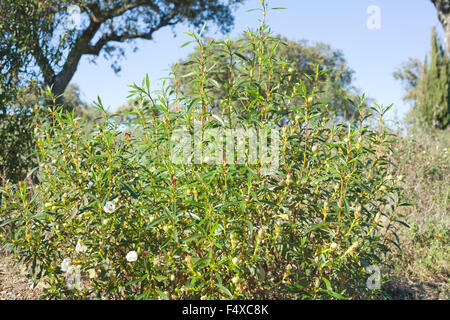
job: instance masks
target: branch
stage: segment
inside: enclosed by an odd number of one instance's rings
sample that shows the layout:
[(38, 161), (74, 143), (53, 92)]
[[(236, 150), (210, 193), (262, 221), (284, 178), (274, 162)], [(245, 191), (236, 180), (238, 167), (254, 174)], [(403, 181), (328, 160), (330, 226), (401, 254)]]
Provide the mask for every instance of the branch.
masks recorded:
[(142, 32), (128, 33), (126, 32), (119, 35), (113, 31), (109, 33), (105, 33), (94, 45), (87, 46), (83, 53), (93, 55), (98, 55), (102, 49), (107, 43), (115, 41), (116, 42), (123, 42), (127, 40), (134, 39), (144, 39), (151, 40), (153, 33), (162, 28), (162, 27), (174, 25), (178, 22), (176, 21), (170, 21), (176, 16), (173, 13), (170, 17), (166, 17), (162, 18), (159, 24), (150, 28), (150, 30), (146, 32)]
[(111, 9), (104, 11), (101, 10), (97, 3), (86, 4), (86, 6), (89, 10), (84, 11), (89, 15), (92, 22), (98, 23), (102, 23), (109, 19), (120, 16), (126, 12), (134, 9), (138, 7), (143, 6), (149, 7), (155, 11), (156, 13), (160, 13), (160, 8), (151, 1), (150, 4), (148, 0), (139, 0), (125, 5), (121, 4)]
[(88, 27), (77, 39), (74, 46), (71, 49), (64, 64), (62, 69), (56, 76), (53, 80), (54, 84), (54, 93), (58, 95), (63, 93), (66, 87), (72, 78), (76, 70), (81, 57), (85, 51), (89, 44), (91, 40), (99, 29), (102, 24), (91, 21), (90, 25)]
[(41, 70), (46, 84), (50, 84), (52, 81), (55, 75), (55, 73), (49, 61), (45, 55), (44, 54), (40, 45), (39, 46), (39, 41), (37, 37), (33, 37), (33, 43), (34, 45), (32, 49), (32, 54), (36, 61), (36, 62)]

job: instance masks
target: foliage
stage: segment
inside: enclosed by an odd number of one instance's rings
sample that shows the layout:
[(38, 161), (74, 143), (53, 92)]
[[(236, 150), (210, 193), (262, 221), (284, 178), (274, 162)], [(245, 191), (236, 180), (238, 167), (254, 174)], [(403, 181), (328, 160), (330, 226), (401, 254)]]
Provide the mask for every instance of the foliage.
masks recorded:
[[(326, 80), (321, 83), (319, 88), (321, 92), (317, 98), (323, 101), (328, 100), (329, 104), (334, 108), (330, 111), (347, 119), (355, 120), (358, 116), (358, 111), (347, 99), (357, 99), (356, 90), (351, 84), (354, 71), (349, 68), (342, 52), (334, 50), (328, 45), (321, 43), (309, 46), (306, 40), (295, 42), (277, 36), (268, 45), (267, 51), (274, 50), (274, 59), (286, 62), (283, 66), (284, 77), (293, 82), (303, 81), (309, 86), (307, 76), (315, 73), (315, 68), (318, 64), (320, 70), (330, 70), (325, 76)], [(258, 53), (253, 46), (255, 41), (251, 37), (251, 33), (247, 33), (244, 38), (238, 41), (227, 40), (223, 41), (216, 41), (212, 39), (206, 39), (210, 44), (204, 53), (209, 61), (205, 66), (206, 70), (214, 66), (210, 75), (219, 85), (212, 89), (214, 98), (222, 101), (227, 92), (227, 88), (230, 77), (235, 77), (243, 69), (250, 70), (252, 66), (248, 64), (253, 62)], [(191, 62), (199, 59), (201, 53), (199, 48), (186, 59), (176, 65), (176, 76), (182, 93), (193, 91), (193, 79), (196, 75), (194, 66)], [(239, 94), (235, 93), (235, 100), (239, 101)], [(295, 98), (292, 104), (299, 104)], [(284, 90), (289, 90), (289, 86), (285, 86)], [(239, 58), (231, 62), (235, 57)]]
[[(45, 282), (47, 296), (53, 298), (215, 299), (296, 298), (306, 299), (370, 297), (379, 290), (366, 287), (369, 265), (385, 265), (384, 255), (390, 243), (395, 243), (393, 228), (398, 222), (402, 193), (389, 161), (394, 136), (384, 131), (383, 116), (391, 107), (378, 106), (369, 108), (354, 104), (359, 113), (358, 122), (351, 124), (334, 118), (325, 104), (318, 99), (326, 72), (316, 67), (315, 74), (297, 82), (291, 81), (275, 52), (283, 41), (270, 35), (264, 21), (259, 30), (246, 32), (253, 50), (248, 58), (236, 51), (232, 51), (228, 66), (245, 65), (228, 78), (224, 96), (215, 97), (213, 92), (223, 85), (216, 81), (214, 67), (208, 68), (210, 43), (202, 41), (201, 34), (190, 33), (202, 54), (194, 61), (193, 92), (182, 92), (174, 72), (173, 85), (165, 85), (156, 97), (149, 89), (148, 77), (132, 91), (140, 103), (134, 109), (133, 130), (125, 131), (103, 109), (99, 99), (98, 106), (105, 119), (94, 132), (82, 131), (83, 121), (55, 106), (48, 107), (51, 122), (41, 125), (38, 136), (40, 186), (31, 186), (24, 181), (1, 189), (1, 236), (12, 248), (19, 259), (27, 264), (34, 278)], [(198, 163), (172, 161), (178, 145), (176, 131), (181, 128), (203, 137), (199, 147), (203, 151), (217, 143), (218, 136), (209, 137), (208, 130), (214, 129), (228, 132), (239, 127), (267, 130), (272, 150), (279, 150), (279, 169), (267, 175), (265, 157), (259, 157), (253, 164), (248, 153), (243, 162), (233, 158), (213, 163), (203, 156)], [(377, 114), (379, 127), (375, 130), (365, 123), (371, 113)], [(212, 105), (220, 106), (221, 113), (210, 113)], [(278, 149), (274, 147), (276, 136), (280, 138)], [(262, 0), (264, 17), (268, 5)], [(244, 148), (249, 148), (251, 141), (243, 141)]]
[[(113, 59), (112, 67), (119, 72), (118, 59), (125, 54), (123, 50), (117, 43), (128, 42), (137, 39), (152, 39), (154, 33), (162, 28), (184, 22), (199, 27), (206, 20), (214, 22), (224, 31), (228, 30), (233, 21), (231, 9), (243, 0), (237, 0), (230, 2), (218, 0), (209, 1), (191, 0), (161, 0), (155, 1), (133, 0), (124, 1), (110, 0), (55, 0), (45, 1), (23, 0), (4, 0), (0, 5), (0, 33), (2, 38), (6, 40), (7, 46), (15, 50), (2, 50), (2, 60), (8, 60), (18, 54), (20, 60), (24, 61), (22, 76), (29, 77), (29, 71), (39, 75), (44, 84), (51, 86), (55, 96), (62, 94), (72, 78), (83, 55), (95, 57), (102, 53), (109, 59)], [(79, 8), (78, 16), (69, 16), (69, 8)]]
[[(8, 97), (8, 102), (4, 105), (5, 111), (0, 113), (0, 139), (2, 146), (0, 153), (0, 184), (3, 185), (6, 181), (17, 182), (26, 178), (27, 172), (36, 165), (36, 159), (33, 155), (35, 148), (35, 133), (41, 121), (40, 117), (46, 116), (39, 111), (42, 107), (41, 99), (42, 93), (40, 89), (33, 85), (17, 87), (16, 93), (16, 97)], [(85, 129), (88, 130), (93, 127), (97, 115), (94, 109), (82, 101), (80, 97), (79, 87), (74, 84), (70, 84), (61, 100), (64, 104), (66, 111), (74, 111), (75, 115), (81, 117), (86, 116), (86, 122)], [(33, 179), (36, 183), (36, 177), (32, 176)]]
[(433, 128), (444, 129), (450, 124), (450, 58), (445, 52), (434, 28), (433, 31), (431, 45), (430, 61), (428, 65), (426, 57), (424, 65), (415, 59), (410, 59), (408, 63), (394, 73), (394, 77), (404, 82), (407, 92), (403, 100), (412, 100), (414, 104), (408, 116), (409, 120), (422, 126)]

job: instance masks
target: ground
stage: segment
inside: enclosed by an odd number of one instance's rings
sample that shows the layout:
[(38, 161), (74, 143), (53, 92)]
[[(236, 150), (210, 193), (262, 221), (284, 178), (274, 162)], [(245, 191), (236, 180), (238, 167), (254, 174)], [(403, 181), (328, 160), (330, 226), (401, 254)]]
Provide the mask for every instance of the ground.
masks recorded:
[(38, 288), (34, 288), (31, 280), (27, 279), (25, 271), (23, 267), (19, 265), (13, 265), (12, 255), (8, 253), (5, 249), (0, 248), (0, 300), (26, 300), (39, 299), (40, 291)]

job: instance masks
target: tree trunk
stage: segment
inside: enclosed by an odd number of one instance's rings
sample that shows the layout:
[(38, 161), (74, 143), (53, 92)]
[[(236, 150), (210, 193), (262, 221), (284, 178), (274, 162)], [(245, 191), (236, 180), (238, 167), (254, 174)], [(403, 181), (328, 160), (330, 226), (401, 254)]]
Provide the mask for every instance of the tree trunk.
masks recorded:
[(446, 36), (445, 34), (446, 39), (445, 46), (446, 51), (450, 54), (450, 0), (431, 0), (435, 6), (438, 12), (438, 17), (443, 26)]

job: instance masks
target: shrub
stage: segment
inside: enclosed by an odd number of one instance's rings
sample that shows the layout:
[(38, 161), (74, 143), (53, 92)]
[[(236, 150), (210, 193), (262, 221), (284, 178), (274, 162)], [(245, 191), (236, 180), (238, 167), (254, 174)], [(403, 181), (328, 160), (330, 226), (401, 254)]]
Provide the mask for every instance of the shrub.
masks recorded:
[[(383, 116), (388, 109), (382, 106), (363, 108), (356, 104), (361, 119), (355, 124), (343, 123), (338, 119), (328, 119), (327, 104), (317, 100), (318, 85), (326, 71), (317, 66), (315, 75), (308, 76), (310, 83), (290, 83), (288, 71), (289, 65), (275, 59), (273, 53), (282, 41), (272, 37), (264, 24), (256, 31), (247, 33), (254, 55), (242, 56), (238, 50), (230, 52), (229, 68), (235, 71), (224, 85), (226, 96), (212, 106), (210, 93), (218, 84), (210, 74), (215, 70), (204, 68), (209, 57), (203, 54), (189, 64), (196, 64), (193, 93), (181, 95), (175, 78), (172, 85), (165, 85), (157, 96), (150, 92), (148, 78), (140, 86), (134, 85), (132, 92), (137, 100), (133, 120), (126, 130), (104, 111), (99, 100), (98, 108), (105, 116), (94, 132), (82, 131), (83, 121), (57, 107), (48, 107), (51, 121), (40, 126), (37, 143), (38, 147), (40, 185), (33, 187), (22, 182), (2, 189), (2, 236), (21, 260), (27, 263), (35, 279), (44, 281), (46, 296), (56, 298), (218, 299), (299, 298), (306, 299), (371, 297), (378, 289), (366, 285), (369, 266), (382, 264), (387, 245), (393, 240), (392, 227), (398, 220), (397, 208), (402, 204), (398, 178), (392, 177), (389, 157), (394, 137), (383, 129)], [(249, 151), (243, 160), (225, 157), (221, 163), (212, 163), (204, 156), (197, 163), (174, 161), (179, 146), (187, 146), (174, 138), (178, 129), (201, 136), (200, 150), (221, 150), (218, 136), (210, 136), (211, 129), (229, 131), (240, 127), (268, 133), (271, 149), (279, 139), (279, 161), (277, 170), (269, 172), (264, 156), (252, 160)], [(191, 33), (201, 53), (212, 43), (202, 43), (201, 35)], [(375, 130), (366, 122), (372, 112), (377, 112), (379, 128)], [(248, 152), (252, 141), (240, 140)], [(303, 103), (293, 104), (294, 97), (302, 97)]]

